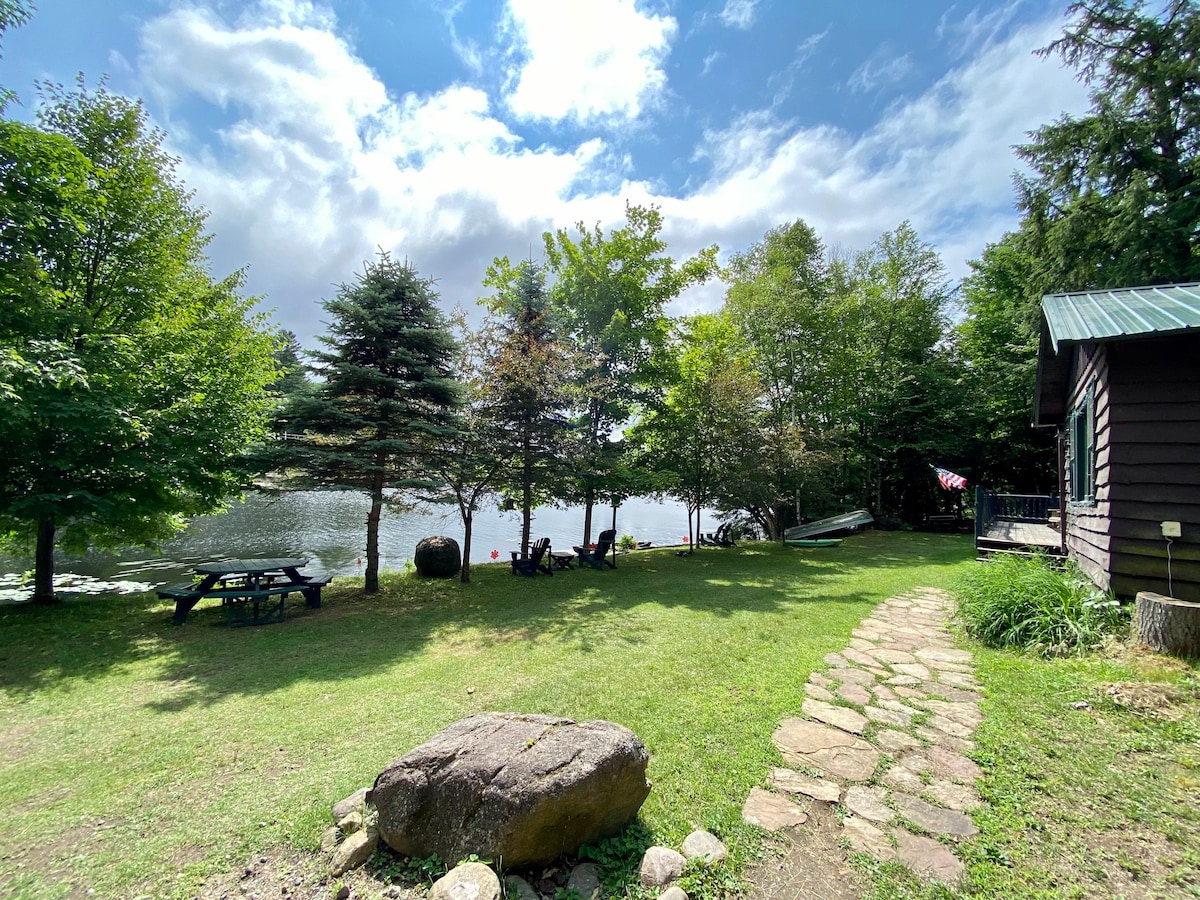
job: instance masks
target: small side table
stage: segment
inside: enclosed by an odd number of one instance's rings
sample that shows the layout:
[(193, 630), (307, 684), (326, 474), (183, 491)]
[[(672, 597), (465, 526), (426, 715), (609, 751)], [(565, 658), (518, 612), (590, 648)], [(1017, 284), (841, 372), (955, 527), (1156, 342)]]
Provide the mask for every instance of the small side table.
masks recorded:
[(562, 569), (573, 569), (572, 563), (575, 558), (575, 554), (570, 552), (560, 551), (559, 552), (551, 551), (549, 555), (555, 568)]

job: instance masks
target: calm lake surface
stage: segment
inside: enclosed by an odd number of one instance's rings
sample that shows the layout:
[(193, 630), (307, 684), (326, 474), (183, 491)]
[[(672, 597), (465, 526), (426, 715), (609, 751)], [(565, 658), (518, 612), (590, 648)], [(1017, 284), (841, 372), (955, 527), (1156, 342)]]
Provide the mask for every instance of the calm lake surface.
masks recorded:
[[(56, 584), (67, 591), (142, 590), (187, 578), (194, 564), (229, 557), (309, 557), (307, 572), (337, 575), (361, 575), (368, 502), (364, 494), (349, 492), (295, 492), (272, 497), (255, 493), (222, 514), (198, 518), (182, 533), (153, 552), (139, 550), (71, 556), (60, 553), (56, 562)], [(426, 535), (447, 535), (463, 543), (462, 527), (456, 509), (449, 507), (432, 511), (384, 511), (380, 529), (381, 569), (399, 570), (411, 559), (416, 543)], [(688, 531), (686, 507), (676, 502), (636, 498), (625, 502), (617, 511), (617, 533), (659, 545), (681, 544)], [(472, 562), (491, 562), (493, 550), (503, 563), (520, 544), (521, 513), (488, 509), (476, 513), (472, 539)], [(531, 536), (549, 536), (554, 547), (568, 548), (582, 539), (584, 511), (582, 507), (535, 509)], [(0, 599), (25, 600), (18, 574), (32, 568), (32, 559), (0, 555)], [(612, 524), (612, 506), (599, 506), (594, 509), (592, 537)], [(712, 513), (705, 513), (701, 530), (715, 531), (718, 523)]]

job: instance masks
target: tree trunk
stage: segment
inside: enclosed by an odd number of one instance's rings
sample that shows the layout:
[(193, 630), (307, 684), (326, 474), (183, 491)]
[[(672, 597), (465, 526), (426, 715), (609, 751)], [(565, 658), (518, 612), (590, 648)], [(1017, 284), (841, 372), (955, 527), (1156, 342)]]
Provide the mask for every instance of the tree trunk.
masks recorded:
[(460, 576), (460, 581), (468, 584), (470, 576), (470, 560), (472, 533), (473, 513), (468, 511), (463, 514), (464, 535), (463, 546), (463, 555)]
[(53, 581), (54, 574), (55, 520), (53, 515), (44, 515), (39, 519), (35, 555), (35, 568), (33, 604), (54, 604), (60, 602), (55, 593)]
[(527, 433), (524, 440), (522, 475), (523, 488), (522, 503), (523, 516), (521, 537), (520, 554), (521, 558), (527, 558), (529, 552), (531, 525), (532, 484), (532, 468), (530, 441)]
[(1200, 658), (1200, 603), (1178, 600), (1148, 591), (1138, 593), (1136, 597), (1136, 624), (1138, 640), (1155, 650), (1185, 658)]
[(383, 496), (383, 480), (381, 475), (375, 476), (370, 494), (371, 498), (371, 505), (367, 520), (367, 535), (366, 550), (367, 564), (364, 575), (364, 592), (369, 593), (376, 593), (379, 589), (379, 527), (381, 515)]
[(586, 548), (590, 546), (590, 542), (592, 527), (593, 510), (594, 500), (594, 488), (589, 484), (585, 494), (585, 513), (583, 535), (582, 546)]

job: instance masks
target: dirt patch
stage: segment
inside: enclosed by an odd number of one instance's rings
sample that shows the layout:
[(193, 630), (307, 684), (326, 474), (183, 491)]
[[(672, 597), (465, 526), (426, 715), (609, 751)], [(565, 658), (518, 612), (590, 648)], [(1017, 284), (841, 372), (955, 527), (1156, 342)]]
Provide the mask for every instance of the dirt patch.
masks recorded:
[(259, 900), (294, 897), (298, 900), (406, 900), (423, 900), (426, 891), (412, 887), (390, 884), (374, 876), (366, 866), (337, 878), (330, 876), (328, 857), (321, 854), (310, 854), (288, 849), (276, 849), (254, 857), (240, 870), (210, 877), (195, 895), (196, 900)]
[(1086, 831), (1079, 836), (1089, 851), (1086, 857), (1097, 872), (1093, 873), (1097, 887), (1102, 885), (1106, 896), (1123, 900), (1138, 900), (1174, 896), (1195, 896), (1200, 890), (1200, 874), (1195, 867), (1188, 867), (1181, 857), (1180, 849), (1171, 845), (1162, 835), (1141, 829), (1131, 834), (1127, 828), (1119, 831)]
[(804, 803), (804, 798), (790, 798), (809, 814), (805, 825), (780, 832), (775, 847), (777, 852), (747, 871), (746, 878), (751, 885), (748, 895), (759, 900), (858, 900), (866, 894), (868, 886), (864, 876), (852, 867), (839, 843), (841, 832), (836, 815), (830, 804), (813, 800)]
[(1123, 682), (1102, 684), (1097, 686), (1117, 706), (1134, 712), (1153, 715), (1173, 721), (1179, 721), (1193, 711), (1189, 707), (1189, 701), (1193, 699), (1185, 690), (1173, 685), (1137, 682)]

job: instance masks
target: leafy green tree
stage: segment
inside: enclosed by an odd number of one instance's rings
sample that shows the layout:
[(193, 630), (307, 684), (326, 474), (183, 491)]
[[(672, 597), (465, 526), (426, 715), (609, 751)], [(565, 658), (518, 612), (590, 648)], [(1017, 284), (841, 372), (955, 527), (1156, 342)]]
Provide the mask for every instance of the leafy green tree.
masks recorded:
[(962, 286), (961, 295), (965, 316), (954, 331), (955, 346), (962, 362), (962, 425), (969, 436), (963, 460), (977, 483), (1020, 492), (1048, 492), (1055, 489), (1054, 435), (1046, 429), (1034, 429), (1030, 420), (1036, 374), (1041, 306), (1029, 293), (1033, 262), (1020, 250), (1018, 235), (1011, 234), (986, 248)]
[(464, 583), (469, 582), (474, 515), (495, 492), (508, 463), (502, 423), (495, 416), (496, 409), (489, 404), (487, 354), (491, 327), (486, 325), (474, 333), (468, 327), (465, 315), (460, 312), (454, 317), (460, 349), (455, 367), (456, 377), (463, 386), (463, 405), (455, 422), (455, 432), (441, 443), (441, 452), (430, 461), (430, 471), (437, 476), (438, 485), (423, 497), (435, 503), (452, 502), (458, 510), (464, 533), (460, 579)]
[(400, 263), (381, 250), (377, 261), (368, 261), (352, 283), (340, 285), (336, 297), (322, 304), (331, 317), (330, 334), (318, 337), (325, 349), (312, 352), (313, 370), (322, 380), (316, 396), (297, 405), (297, 421), (305, 426), (304, 438), (291, 442), (297, 449), (297, 464), (304, 474), (299, 483), (320, 488), (360, 491), (367, 495), (370, 505), (367, 520), (364, 585), (366, 594), (379, 591), (379, 524), (388, 491), (411, 494), (436, 488), (428, 466), (440, 451), (441, 442), (454, 436), (454, 414), (461, 402), (461, 389), (453, 374), (455, 339), (438, 307), (432, 281), (421, 276), (409, 262)]
[(481, 413), (494, 425), (500, 438), (494, 448), (506, 465), (498, 477), (498, 487), (509, 496), (519, 497), (522, 513), (521, 554), (528, 553), (533, 508), (554, 500), (572, 470), (570, 424), (567, 413), (571, 403), (575, 365), (573, 345), (563, 339), (546, 291), (544, 269), (528, 259), (513, 267), (507, 258), (497, 258), (489, 268), (484, 284), (496, 291), (486, 302), (497, 319), (484, 365), (486, 374)]
[(1070, 23), (1062, 37), (1039, 51), (1043, 55), (1060, 55), (1092, 89), (1090, 114), (1080, 117), (1065, 116), (1039, 129), (1017, 152), (1033, 172), (1018, 179), (1018, 202), (1024, 214), (1021, 230), (1023, 249), (1032, 259), (1030, 297), (1052, 292), (1200, 280), (1200, 261), (1195, 253), (1200, 232), (1200, 113), (1195, 87), (1200, 81), (1200, 7), (1189, 0), (1168, 0), (1157, 14), (1148, 12), (1145, 0), (1089, 0), (1073, 3), (1066, 12)]
[(585, 508), (582, 544), (590, 543), (593, 507), (598, 497), (619, 495), (631, 487), (620, 464), (621, 453), (614, 434), (627, 423), (636, 408), (663, 391), (664, 351), (670, 326), (664, 306), (689, 286), (703, 282), (717, 273), (715, 245), (678, 265), (666, 253), (667, 245), (661, 236), (663, 221), (659, 208), (626, 204), (626, 224), (605, 236), (598, 225), (589, 230), (577, 223), (578, 239), (563, 229), (543, 235), (549, 270), (558, 276), (550, 294), (560, 321), (576, 347), (580, 371), (574, 376), (580, 394), (577, 436), (580, 444), (579, 499)]
[(648, 414), (631, 429), (630, 440), (639, 445), (644, 463), (658, 474), (668, 493), (685, 503), (689, 512), (690, 541), (696, 546), (701, 532), (700, 511), (721, 496), (722, 487), (731, 474), (757, 453), (761, 438), (758, 413), (763, 390), (739, 335), (724, 315), (704, 314), (686, 318), (680, 326), (677, 376), (662, 402), (649, 409)]
[(752, 465), (743, 466), (737, 479), (728, 481), (729, 494), (720, 501), (721, 508), (742, 508), (762, 527), (769, 539), (782, 540), (784, 528), (804, 509), (822, 505), (828, 484), (828, 464), (837, 450), (845, 412), (854, 397), (853, 349), (858, 339), (851, 326), (855, 306), (850, 291), (839, 291), (826, 258), (826, 251), (815, 230), (800, 220), (771, 230), (747, 252), (734, 255), (728, 268), (725, 310), (748, 345), (753, 365), (765, 389), (762, 443)]
[(34, 602), (54, 602), (53, 554), (56, 543), (72, 549), (151, 543), (169, 536), (191, 516), (211, 512), (250, 481), (242, 453), (263, 434), (270, 402), (264, 388), (275, 376), (272, 336), (239, 293), (240, 275), (213, 282), (204, 255), (204, 218), (174, 175), (174, 161), (161, 150), (162, 134), (147, 128), (141, 104), (81, 87), (73, 93), (51, 85), (36, 129), (5, 122), (0, 133), (0, 165), (4, 169), (0, 342), (7, 349), (8, 402), (0, 405), (0, 529), (19, 545), (35, 547)]
[(930, 493), (930, 464), (943, 455), (942, 440), (958, 430), (944, 431), (944, 423), (955, 414), (958, 405), (947, 381), (948, 371), (939, 362), (939, 344), (947, 329), (950, 289), (943, 264), (934, 248), (921, 240), (907, 221), (855, 257), (848, 284), (858, 306), (851, 324), (858, 337), (854, 344), (856, 401), (850, 406), (851, 447), (858, 461), (858, 497), (882, 516), (899, 514), (910, 520), (917, 518)]

